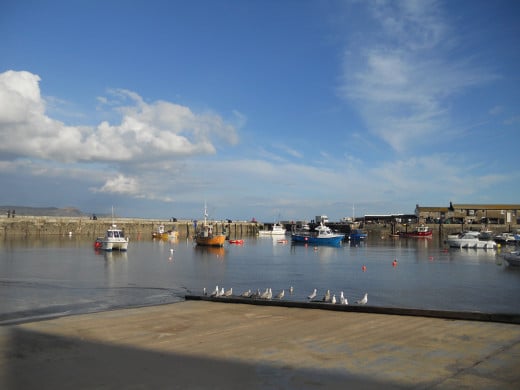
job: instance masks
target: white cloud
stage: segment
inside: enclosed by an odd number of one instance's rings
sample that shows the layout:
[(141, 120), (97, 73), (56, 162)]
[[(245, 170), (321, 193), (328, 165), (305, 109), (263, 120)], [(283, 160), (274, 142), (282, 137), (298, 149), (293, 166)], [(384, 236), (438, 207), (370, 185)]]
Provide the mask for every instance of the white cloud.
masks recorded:
[(212, 154), (216, 152), (215, 140), (221, 140), (234, 145), (238, 140), (236, 128), (222, 119), (219, 115), (209, 112), (196, 114), (187, 107), (164, 101), (147, 103), (135, 92), (124, 90), (115, 90), (111, 92), (116, 101), (98, 97), (98, 102), (114, 104), (110, 106), (121, 114), (121, 123), (111, 124), (105, 121), (96, 126), (69, 126), (48, 116), (45, 109), (45, 101), (41, 98), (39, 86), (40, 77), (29, 72), (8, 71), (0, 74), (0, 153), (8, 153), (16, 158), (35, 158), (68, 163), (85, 161), (100, 162), (126, 162), (176, 158), (197, 155)]
[[(465, 60), (457, 60), (450, 57), (447, 47), (453, 45), (455, 40), (448, 38), (449, 27), (444, 21), (436, 1), (413, 1), (387, 2), (370, 3), (375, 28), (350, 46), (345, 51), (343, 75), (343, 83), (340, 88), (341, 95), (357, 108), (371, 133), (383, 139), (397, 151), (402, 151), (439, 140), (451, 130), (450, 122), (449, 99), (470, 87), (479, 85), (494, 79), (495, 75), (489, 73)], [(437, 134), (435, 138), (429, 137), (433, 133)], [(355, 44), (357, 50), (351, 50)]]

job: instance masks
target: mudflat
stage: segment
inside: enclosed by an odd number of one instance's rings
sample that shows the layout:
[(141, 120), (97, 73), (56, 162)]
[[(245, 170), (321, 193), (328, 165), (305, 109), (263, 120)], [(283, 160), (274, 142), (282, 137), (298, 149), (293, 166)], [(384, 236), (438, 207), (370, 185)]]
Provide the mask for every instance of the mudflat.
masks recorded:
[(198, 301), (187, 301), (174, 304), (112, 311), (58, 318), (43, 321), (0, 327), (0, 388), (5, 389), (218, 389), (236, 389), (397, 388), (462, 389), (520, 388), (520, 325), (499, 323), (378, 314)]

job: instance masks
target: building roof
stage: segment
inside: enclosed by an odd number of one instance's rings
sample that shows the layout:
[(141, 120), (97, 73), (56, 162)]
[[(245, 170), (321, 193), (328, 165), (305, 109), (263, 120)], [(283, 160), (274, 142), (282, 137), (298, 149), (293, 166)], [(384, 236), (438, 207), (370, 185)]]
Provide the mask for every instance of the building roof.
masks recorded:
[(446, 212), (450, 209), (447, 207), (428, 207), (418, 206), (417, 209), (422, 212)]
[(488, 210), (520, 210), (520, 204), (453, 204), (453, 208), (456, 209), (472, 209), (479, 210), (477, 209)]

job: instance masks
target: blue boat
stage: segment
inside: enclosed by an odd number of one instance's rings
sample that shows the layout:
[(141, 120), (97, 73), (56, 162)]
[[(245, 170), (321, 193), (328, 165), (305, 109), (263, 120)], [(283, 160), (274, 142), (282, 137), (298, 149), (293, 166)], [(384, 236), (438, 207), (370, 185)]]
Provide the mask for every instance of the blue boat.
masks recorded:
[(353, 229), (349, 235), (349, 239), (352, 240), (361, 240), (367, 238), (368, 234), (365, 232), (359, 229)]
[(322, 224), (315, 228), (316, 232), (306, 232), (300, 231), (291, 233), (291, 237), (292, 241), (302, 243), (317, 245), (339, 245), (344, 238), (344, 234), (336, 233), (332, 232), (330, 228)]

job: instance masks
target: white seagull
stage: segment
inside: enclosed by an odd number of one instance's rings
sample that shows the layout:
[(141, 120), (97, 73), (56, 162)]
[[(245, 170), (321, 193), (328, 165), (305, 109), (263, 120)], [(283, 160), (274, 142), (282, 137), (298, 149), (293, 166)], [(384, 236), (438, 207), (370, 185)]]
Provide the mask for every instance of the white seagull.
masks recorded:
[(355, 303), (359, 304), (363, 304), (363, 305), (367, 303), (368, 301), (368, 295), (369, 294), (365, 293), (363, 298)]
[(293, 295), (294, 290), (292, 285), (291, 287), (290, 285), (290, 290), (289, 290), (291, 295)]
[(218, 294), (218, 296), (223, 296), (225, 295), (225, 291), (223, 286)]
[(284, 294), (284, 290), (280, 291), (275, 297), (277, 299), (281, 299), (283, 298), (285, 293)]
[(333, 304), (336, 304), (336, 297), (334, 293), (333, 295), (331, 303)]
[(265, 299), (269, 298), (268, 297), (269, 292), (269, 288), (266, 288), (265, 292), (260, 295), (260, 298)]
[(312, 299), (311, 300), (315, 298), (317, 294), (317, 289), (315, 288), (312, 293), (308, 296), (308, 299)]
[(343, 304), (348, 305), (348, 301), (344, 296), (344, 295), (343, 291), (341, 291), (340, 300), (340, 304)]
[(211, 294), (211, 297), (215, 297), (218, 296), (219, 292), (219, 289), (218, 284), (215, 289)]
[(268, 300), (272, 299), (273, 295), (272, 293), (272, 289), (270, 287), (268, 291), (267, 298)]
[(232, 295), (233, 291), (231, 287), (229, 290), (225, 291), (224, 296), (228, 297)]
[(323, 301), (326, 302), (330, 302), (331, 298), (330, 294), (330, 290), (327, 290), (325, 296), (323, 297)]
[(241, 294), (241, 297), (245, 297), (247, 298), (251, 297), (252, 293), (250, 288), (249, 290), (246, 291)]

